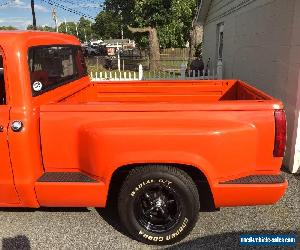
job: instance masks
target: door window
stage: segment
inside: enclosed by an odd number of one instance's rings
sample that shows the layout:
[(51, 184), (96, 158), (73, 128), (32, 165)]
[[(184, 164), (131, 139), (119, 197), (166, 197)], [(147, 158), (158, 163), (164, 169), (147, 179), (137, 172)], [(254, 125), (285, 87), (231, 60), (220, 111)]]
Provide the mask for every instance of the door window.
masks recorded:
[(33, 96), (37, 96), (43, 93), (54, 89), (58, 87), (79, 79), (87, 75), (87, 71), (82, 50), (80, 46), (71, 46), (43, 46), (33, 47), (29, 49), (29, 55), (28, 60), (30, 72), (32, 91)]

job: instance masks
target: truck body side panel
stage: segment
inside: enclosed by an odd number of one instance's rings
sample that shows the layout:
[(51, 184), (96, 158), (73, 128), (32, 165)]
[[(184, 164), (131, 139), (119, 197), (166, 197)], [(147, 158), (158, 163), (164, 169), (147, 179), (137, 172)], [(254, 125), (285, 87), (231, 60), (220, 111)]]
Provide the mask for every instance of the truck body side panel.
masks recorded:
[[(113, 173), (120, 167), (130, 164), (157, 163), (175, 163), (194, 166), (198, 168), (206, 175), (214, 195), (219, 196), (214, 192), (219, 182), (254, 174), (276, 174), (280, 173), (281, 159), (273, 157), (274, 137), (274, 114), (272, 110), (250, 111), (202, 111), (166, 112), (162, 110), (158, 112), (80, 112), (80, 104), (77, 112), (51, 112), (49, 106), (47, 112), (41, 112), (41, 137), (45, 172), (80, 171), (86, 173), (100, 181), (104, 182), (107, 191)], [(239, 198), (235, 196), (235, 203), (239, 204)]]

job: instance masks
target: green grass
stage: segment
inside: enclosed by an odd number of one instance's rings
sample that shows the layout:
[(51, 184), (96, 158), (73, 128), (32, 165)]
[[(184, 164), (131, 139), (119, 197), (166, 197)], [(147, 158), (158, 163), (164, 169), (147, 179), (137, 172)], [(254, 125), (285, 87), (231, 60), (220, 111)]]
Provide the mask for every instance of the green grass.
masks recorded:
[(163, 68), (176, 69), (180, 69), (182, 64), (186, 64), (187, 62), (188, 61), (182, 60), (183, 61), (179, 61), (175, 60), (177, 61), (167, 60), (162, 60), (161, 63), (161, 67)]

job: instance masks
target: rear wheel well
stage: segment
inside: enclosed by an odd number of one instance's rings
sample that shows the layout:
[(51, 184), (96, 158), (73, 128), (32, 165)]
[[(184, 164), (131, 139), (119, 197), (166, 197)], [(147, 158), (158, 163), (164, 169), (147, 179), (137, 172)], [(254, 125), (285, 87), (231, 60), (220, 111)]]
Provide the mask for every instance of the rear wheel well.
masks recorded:
[(197, 187), (199, 193), (199, 197), (200, 205), (201, 206), (200, 211), (212, 211), (216, 210), (211, 190), (207, 179), (203, 172), (197, 168), (193, 166), (181, 164), (175, 164), (165, 163), (167, 164), (159, 163), (160, 164), (154, 163), (148, 164), (136, 164), (126, 165), (117, 169), (113, 174), (111, 179), (109, 191), (108, 196), (107, 205), (115, 207), (117, 202), (117, 198), (122, 184), (127, 176), (131, 170), (141, 166), (154, 165), (165, 165), (174, 167), (179, 169), (187, 173), (193, 180)]

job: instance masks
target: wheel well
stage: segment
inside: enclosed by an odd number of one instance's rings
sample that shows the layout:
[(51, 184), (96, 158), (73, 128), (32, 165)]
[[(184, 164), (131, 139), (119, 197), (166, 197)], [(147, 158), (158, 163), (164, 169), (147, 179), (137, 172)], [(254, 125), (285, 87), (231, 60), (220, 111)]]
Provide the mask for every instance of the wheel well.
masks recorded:
[(193, 166), (181, 164), (171, 164), (169, 163), (165, 164), (161, 163), (157, 164), (156, 163), (147, 164), (132, 164), (123, 166), (119, 168), (113, 173), (110, 184), (107, 206), (116, 206), (118, 194), (122, 184), (127, 176), (131, 170), (136, 168), (140, 166), (155, 165), (165, 165), (172, 166), (181, 170), (187, 173), (193, 180), (197, 187), (199, 194), (199, 199), (201, 206), (201, 211), (215, 211), (216, 209), (214, 203), (213, 196), (207, 179), (203, 172), (197, 168)]

